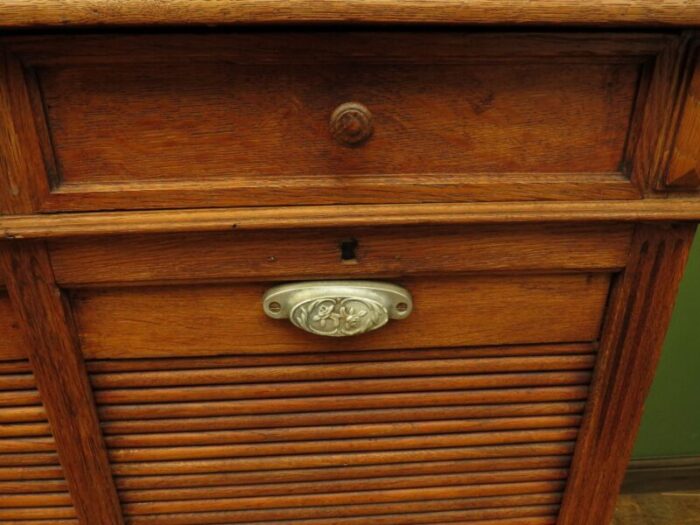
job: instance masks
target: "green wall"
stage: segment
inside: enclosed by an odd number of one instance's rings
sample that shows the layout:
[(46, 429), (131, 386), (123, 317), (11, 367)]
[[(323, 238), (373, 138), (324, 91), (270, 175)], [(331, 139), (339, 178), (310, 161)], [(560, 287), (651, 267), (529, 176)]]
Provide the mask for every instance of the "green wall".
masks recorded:
[(634, 453), (634, 458), (676, 456), (700, 456), (700, 232), (695, 240), (686, 272), (679, 294), (670, 328), (666, 340), (664, 350), (652, 389), (646, 403), (645, 412)]

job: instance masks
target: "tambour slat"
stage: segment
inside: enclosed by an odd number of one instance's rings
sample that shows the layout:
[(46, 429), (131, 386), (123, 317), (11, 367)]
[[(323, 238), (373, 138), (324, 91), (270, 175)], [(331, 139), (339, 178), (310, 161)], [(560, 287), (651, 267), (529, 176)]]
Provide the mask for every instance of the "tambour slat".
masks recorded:
[(593, 343), (578, 343), (572, 344), (472, 347), (468, 348), (440, 348), (413, 350), (408, 352), (404, 350), (358, 351), (266, 355), (243, 355), (199, 358), (195, 357), (93, 360), (86, 362), (88, 370), (93, 374), (116, 372), (140, 372), (145, 371), (235, 368), (271, 365), (288, 365), (385, 361), (425, 360), (455, 358), (559, 355), (591, 354), (596, 351), (597, 345)]
[(30, 466), (20, 466), (0, 467), (0, 480), (46, 480), (50, 479), (61, 478), (63, 474), (60, 466), (56, 463), (52, 465)]
[(72, 503), (56, 452), (56, 447), (28, 360), (16, 361), (0, 361), (0, 524), (19, 522), (24, 525), (39, 524), (61, 524), (76, 523)]
[(303, 412), (314, 410), (333, 410), (419, 406), (427, 407), (431, 406), (477, 404), (574, 400), (584, 400), (588, 393), (588, 386), (571, 386), (569, 387), (538, 387), (515, 389), (497, 389), (419, 393), (407, 393), (309, 397), (262, 400), (246, 400), (202, 403), (196, 402), (185, 403), (102, 406), (97, 410), (103, 420), (126, 419), (152, 419), (178, 417), (194, 417), (245, 414)]
[(448, 499), (546, 493), (561, 491), (565, 485), (560, 481), (542, 481), (540, 482), (504, 483), (488, 485), (409, 489), (367, 491), (284, 496), (246, 497), (226, 499), (210, 499), (164, 502), (128, 503), (124, 505), (126, 513), (132, 515), (177, 512), (206, 512), (232, 510), (250, 510), (264, 508), (276, 508), (373, 503), (408, 501), (421, 501), (433, 499)]
[(266, 470), (329, 467), (351, 465), (391, 464), (396, 463), (494, 458), (529, 457), (551, 455), (570, 455), (573, 451), (575, 442), (570, 441), (561, 442), (469, 447), (353, 453), (325, 454), (316, 455), (308, 454), (285, 456), (226, 458), (206, 460), (172, 461), (160, 461), (129, 463), (117, 463), (112, 466), (113, 473), (118, 476), (165, 475), (188, 473), (231, 472)]
[[(366, 524), (370, 519), (372, 524), (393, 525), (397, 523), (406, 524), (450, 523), (459, 522), (481, 525), (512, 525), (513, 521), (503, 521), (499, 518), (510, 519), (528, 517), (520, 524), (535, 525), (542, 523), (553, 523), (552, 518), (557, 510), (557, 505), (527, 505), (512, 507), (489, 508), (484, 506), (484, 501), (466, 500), (450, 500), (441, 505), (433, 505), (422, 501), (419, 508), (432, 507), (454, 508), (458, 505), (469, 510), (457, 510), (426, 512), (407, 512), (406, 508), (415, 507), (409, 504), (402, 504), (403, 510), (395, 509), (401, 514), (379, 514), (373, 515), (324, 518), (308, 518), (302, 523), (315, 525), (350, 524)], [(131, 525), (188, 525), (234, 523), (250, 523), (250, 512), (224, 511), (220, 512), (210, 512), (139, 516), (134, 516), (126, 522)], [(280, 516), (269, 521), (256, 521), (256, 523), (268, 525), (292, 522), (296, 518), (288, 518), (289, 515), (301, 514), (295, 509), (283, 509), (270, 514)], [(319, 509), (321, 515), (327, 510), (334, 510), (338, 507)], [(545, 519), (541, 522), (530, 518), (541, 518)], [(362, 509), (367, 513), (371, 509)], [(480, 507), (476, 508), (469, 505)]]
[(503, 522), (552, 523), (557, 514), (588, 393), (597, 352), (594, 343), (505, 347), (243, 355), (200, 357), (98, 360), (87, 362), (107, 447), (127, 524), (317, 523), (321, 524), (486, 523)]
[(275, 429), (255, 429), (244, 431), (217, 431), (157, 434), (144, 434), (106, 437), (106, 443), (112, 447), (146, 447), (244, 443), (275, 441), (338, 439), (361, 437), (370, 435), (376, 437), (449, 433), (522, 429), (540, 429), (578, 426), (581, 416), (549, 416), (551, 417), (457, 420), (377, 424), (306, 427)]
[(362, 465), (319, 468), (309, 468), (289, 470), (271, 470), (247, 472), (214, 472), (206, 474), (185, 474), (162, 476), (150, 476), (116, 477), (117, 488), (124, 490), (157, 490), (168, 489), (167, 494), (176, 494), (178, 488), (199, 490), (204, 487), (247, 485), (281, 484), (310, 482), (380, 478), (388, 482), (394, 477), (430, 475), (456, 473), (471, 473), (475, 479), (481, 476), (497, 476), (500, 471), (511, 471), (519, 469), (550, 470), (563, 470), (569, 467), (571, 458), (567, 456), (543, 456), (545, 457), (501, 458), (443, 461), (415, 463)]
[(3, 494), (2, 499), (2, 508), (44, 507), (45, 506), (67, 506), (71, 505), (70, 496), (64, 492), (59, 493), (27, 494)]
[(75, 518), (75, 512), (72, 506), (53, 507), (49, 506), (40, 506), (42, 507), (8, 508), (0, 508), (0, 523), (7, 523), (3, 520), (48, 520), (68, 518)]
[(0, 467), (9, 466), (38, 465), (58, 465), (58, 457), (56, 453), (52, 453), (46, 452), (42, 453), (36, 452), (38, 453), (6, 453), (0, 454)]
[(50, 519), (46, 520), (42, 519), (33, 519), (25, 520), (23, 519), (19, 521), (12, 520), (6, 521), (2, 525), (78, 525), (78, 519)]
[(34, 384), (34, 379), (31, 373), (31, 367), (27, 360), (16, 360), (14, 361), (0, 361), (0, 374), (20, 374), (25, 375), (32, 384)]
[(41, 422), (46, 421), (46, 413), (43, 406), (30, 406), (28, 407), (6, 407), (0, 410), (0, 423), (35, 422)]
[(328, 492), (343, 492), (448, 486), (460, 486), (486, 484), (560, 480), (565, 479), (568, 473), (566, 469), (532, 469), (511, 471), (476, 473), (448, 474), (384, 478), (380, 477), (352, 480), (342, 479), (313, 482), (302, 482), (271, 484), (267, 483), (220, 487), (202, 487), (179, 489), (134, 490), (121, 492), (121, 499), (123, 503), (223, 498), (237, 498), (259, 496), (304, 495)]
[(465, 359), (449, 359), (393, 362), (389, 365), (383, 362), (339, 363), (315, 365), (274, 366), (200, 370), (157, 371), (134, 373), (125, 372), (94, 374), (91, 380), (94, 387), (98, 389), (122, 387), (155, 386), (189, 386), (205, 384), (245, 383), (284, 381), (305, 381), (338, 378), (346, 379), (384, 377), (455, 375), (469, 373), (558, 370), (582, 370), (591, 369), (595, 361), (595, 355), (584, 354), (567, 356), (501, 357)]
[(575, 439), (578, 432), (578, 428), (567, 428), (550, 430), (495, 432), (437, 435), (417, 437), (412, 436), (406, 437), (374, 438), (339, 440), (322, 440), (287, 443), (263, 443), (231, 445), (160, 447), (137, 449), (111, 449), (109, 453), (110, 459), (115, 462), (178, 460), (197, 458), (246, 457), (255, 456), (366, 451), (414, 449), (420, 450), (434, 448), (520, 443), (529, 442), (545, 442), (566, 441)]
[[(5, 374), (0, 363), (0, 391), (11, 390), (32, 390), (36, 389), (36, 384), (33, 375), (30, 373), (11, 373)], [(8, 372), (23, 371), (25, 366), (22, 364), (16, 364), (14, 369), (8, 366)]]
[(22, 439), (0, 439), (0, 453), (30, 452), (55, 451), (55, 444), (52, 438), (26, 438)]
[(30, 390), (23, 391), (14, 390), (10, 391), (4, 391), (0, 392), (0, 407), (9, 406), (16, 406), (39, 405), (41, 401), (38, 391)]
[(259, 414), (236, 416), (215, 416), (196, 418), (156, 419), (150, 420), (126, 420), (104, 421), (101, 426), (105, 435), (140, 433), (164, 433), (202, 430), (206, 431), (240, 429), (251, 429), (361, 423), (416, 421), (424, 421), (459, 418), (466, 419), (491, 417), (493, 418), (582, 414), (585, 404), (580, 401), (565, 402), (451, 406), (356, 410), (276, 414)]
[(9, 423), (0, 425), (0, 438), (9, 437), (43, 436), (49, 436), (51, 433), (48, 422), (39, 422), (37, 423)]
[(68, 490), (64, 479), (34, 479), (30, 481), (0, 481), (0, 494), (6, 495), (9, 494), (22, 494), (45, 493), (64, 491)]
[[(190, 386), (183, 390), (181, 387), (159, 388), (131, 388), (97, 391), (95, 397), (97, 402), (103, 404), (218, 400), (270, 398), (321, 395), (344, 395), (356, 393), (417, 392), (429, 390), (449, 390), (564, 385), (574, 385), (589, 384), (591, 377), (591, 372), (568, 371), (566, 372), (535, 372), (511, 374), (482, 374), (466, 376), (439, 376), (404, 379), (360, 379), (345, 381), (308, 381), (288, 383), (274, 383), (235, 385)], [(0, 404), (4, 400), (0, 394)]]

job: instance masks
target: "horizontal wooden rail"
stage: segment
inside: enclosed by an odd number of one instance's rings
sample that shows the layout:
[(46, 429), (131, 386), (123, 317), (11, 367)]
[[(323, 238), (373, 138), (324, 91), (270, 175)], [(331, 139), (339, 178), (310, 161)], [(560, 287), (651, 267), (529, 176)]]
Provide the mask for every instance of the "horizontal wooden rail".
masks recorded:
[(0, 238), (52, 238), (78, 236), (143, 233), (216, 231), (364, 226), (369, 225), (468, 224), (485, 224), (586, 221), (591, 222), (620, 221), (700, 221), (700, 199), (675, 198), (616, 201), (539, 202), (381, 205), (315, 206), (202, 209), (123, 212), (104, 212), (0, 216)]
[(589, 0), (585, 2), (574, 2), (568, 0), (447, 0), (350, 0), (327, 2), (310, 2), (306, 0), (170, 0), (166, 2), (154, 2), (139, 0), (56, 0), (29, 1), (2, 0), (0, 4), (0, 25), (4, 27), (143, 25), (287, 23), (300, 22), (366, 23), (533, 24), (618, 25), (643, 25), (688, 26), (700, 24), (700, 3), (684, 0)]

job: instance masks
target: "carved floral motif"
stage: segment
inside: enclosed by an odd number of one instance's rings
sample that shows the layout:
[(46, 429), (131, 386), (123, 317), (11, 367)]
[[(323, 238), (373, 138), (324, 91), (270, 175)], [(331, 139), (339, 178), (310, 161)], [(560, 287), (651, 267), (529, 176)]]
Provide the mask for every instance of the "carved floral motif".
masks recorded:
[(346, 336), (355, 335), (370, 331), (380, 327), (388, 322), (388, 312), (382, 304), (365, 298), (357, 298), (327, 297), (308, 301), (298, 304), (292, 311), (290, 317), (294, 325), (309, 332), (326, 336)]

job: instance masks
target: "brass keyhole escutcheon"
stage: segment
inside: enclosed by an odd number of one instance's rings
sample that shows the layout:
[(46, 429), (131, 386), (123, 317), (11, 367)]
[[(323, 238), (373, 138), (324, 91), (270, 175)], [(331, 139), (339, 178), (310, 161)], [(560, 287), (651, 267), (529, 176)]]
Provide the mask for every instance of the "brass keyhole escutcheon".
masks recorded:
[(330, 119), (330, 130), (333, 137), (339, 144), (347, 146), (357, 146), (369, 139), (373, 132), (373, 116), (367, 107), (357, 102), (349, 102), (339, 105), (333, 112)]

